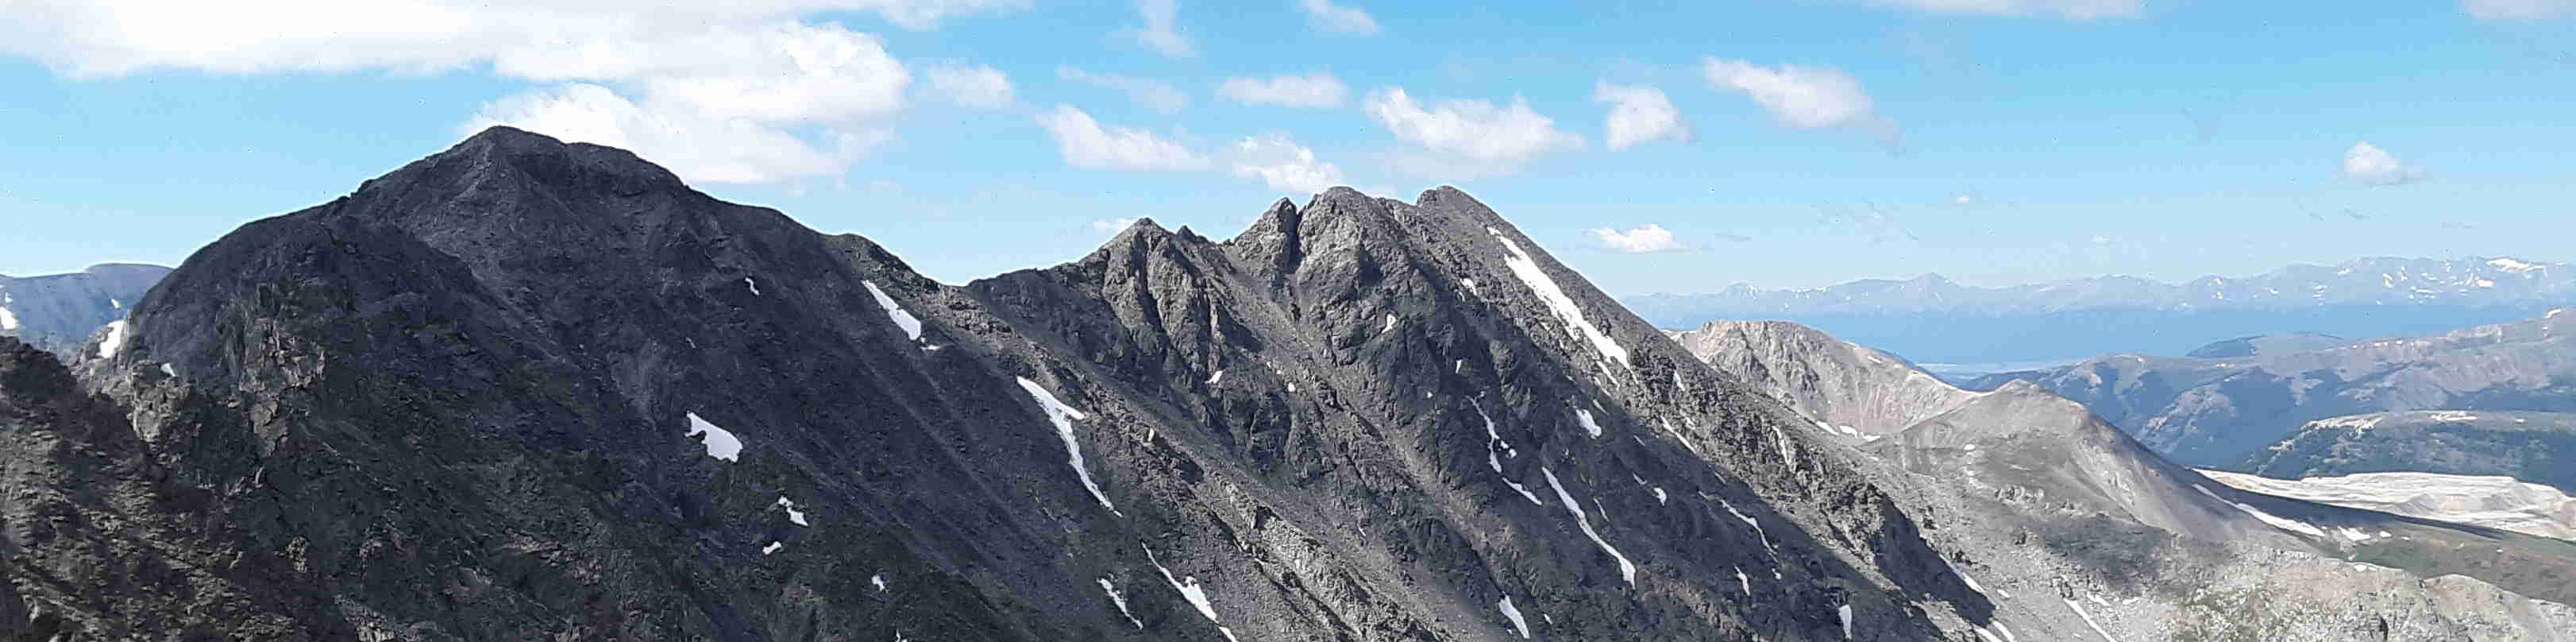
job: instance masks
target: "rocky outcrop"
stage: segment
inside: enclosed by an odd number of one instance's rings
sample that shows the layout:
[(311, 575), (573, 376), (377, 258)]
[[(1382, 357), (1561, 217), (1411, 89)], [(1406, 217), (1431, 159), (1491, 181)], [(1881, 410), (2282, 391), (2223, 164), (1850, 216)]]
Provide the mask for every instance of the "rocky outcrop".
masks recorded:
[(125, 317), (129, 306), (138, 302), (171, 269), (158, 266), (134, 264), (100, 264), (75, 273), (28, 277), (0, 277), (0, 335), (14, 336), (41, 349), (63, 352), (91, 337), (111, 323)]

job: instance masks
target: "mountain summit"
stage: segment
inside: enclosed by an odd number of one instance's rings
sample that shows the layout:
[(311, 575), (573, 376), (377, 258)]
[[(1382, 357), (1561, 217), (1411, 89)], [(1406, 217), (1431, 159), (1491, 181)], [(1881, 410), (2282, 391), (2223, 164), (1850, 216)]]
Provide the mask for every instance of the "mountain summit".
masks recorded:
[(1081, 261), (948, 287), (925, 278), (864, 237), (818, 235), (775, 211), (715, 201), (627, 152), (496, 127), (309, 209), (252, 223), (201, 250), (134, 307), (114, 340), (94, 340), (69, 361), (0, 344), (0, 492), (2, 629), (47, 636), (302, 639), (1242, 639), (1920, 639), (1966, 636), (1994, 615), (1855, 458), (1772, 402), (1712, 372), (1555, 261), (1479, 201), (1447, 187), (1408, 203), (1341, 189), (1269, 207), (1249, 231), (1223, 242), (1141, 221)]

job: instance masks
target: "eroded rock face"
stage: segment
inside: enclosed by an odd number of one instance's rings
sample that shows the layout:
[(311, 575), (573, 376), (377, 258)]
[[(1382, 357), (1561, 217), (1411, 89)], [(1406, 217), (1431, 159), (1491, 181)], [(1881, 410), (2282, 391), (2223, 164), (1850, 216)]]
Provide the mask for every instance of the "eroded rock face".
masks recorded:
[(629, 153), (497, 128), (375, 180), (335, 202), (248, 225), (203, 250), (136, 307), (121, 336), (91, 341), (67, 364), (11, 343), (0, 351), (0, 444), (7, 444), (0, 628), (96, 638), (417, 639), (1247, 639), (1453, 640), (1554, 639), (1963, 639), (1992, 613), (1925, 541), (1873, 471), (1775, 402), (1718, 376), (1565, 269), (1482, 204), (1445, 188), (1409, 204), (1336, 189), (1301, 207), (1284, 201), (1231, 242), (1140, 224), (1082, 261), (949, 287), (922, 277), (865, 238), (815, 234), (774, 211), (714, 201)]

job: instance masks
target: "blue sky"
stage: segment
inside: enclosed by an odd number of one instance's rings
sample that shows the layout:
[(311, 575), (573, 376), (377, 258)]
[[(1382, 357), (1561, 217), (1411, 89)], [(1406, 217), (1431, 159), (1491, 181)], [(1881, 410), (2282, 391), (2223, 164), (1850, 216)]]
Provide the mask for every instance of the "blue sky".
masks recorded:
[(1965, 0), (1517, 3), (1435, 11), (1369, 0), (1038, 4), (1008, 0), (774, 0), (671, 16), (625, 16), (575, 0), (504, 9), (446, 0), (406, 0), (354, 8), (316, 2), (215, 10), (10, 3), (0, 53), (0, 215), (10, 219), (0, 273), (37, 275), (115, 259), (171, 264), (242, 222), (321, 203), (491, 121), (633, 148), (721, 198), (779, 208), (816, 229), (874, 237), (935, 278), (953, 282), (1079, 257), (1117, 221), (1140, 216), (1226, 238), (1274, 199), (1341, 183), (1402, 199), (1441, 183), (1467, 188), (1611, 293), (1711, 291), (1736, 282), (1784, 288), (1935, 272), (1980, 285), (2117, 273), (2173, 280), (2375, 255), (2576, 260), (2564, 239), (2576, 237), (2576, 0), (2443, 0), (2401, 3)]

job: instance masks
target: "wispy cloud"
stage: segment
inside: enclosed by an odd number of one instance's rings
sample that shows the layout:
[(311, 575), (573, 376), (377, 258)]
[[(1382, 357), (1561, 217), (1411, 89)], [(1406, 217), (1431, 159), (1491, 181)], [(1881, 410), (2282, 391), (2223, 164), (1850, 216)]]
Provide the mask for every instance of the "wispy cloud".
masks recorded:
[(2460, 5), (2465, 12), (2476, 18), (2494, 20), (2535, 20), (2576, 16), (2576, 0), (2461, 0)]
[(1896, 121), (1878, 113), (1875, 103), (1857, 79), (1839, 69), (1785, 65), (1766, 67), (1744, 61), (1709, 58), (1703, 59), (1702, 74), (1712, 86), (1746, 95), (1783, 125), (1798, 129), (1852, 128), (1893, 147), (1902, 144), (1902, 130)]
[(1299, 0), (1298, 8), (1307, 15), (1309, 20), (1316, 28), (1329, 32), (1353, 35), (1374, 35), (1380, 32), (1380, 27), (1376, 20), (1364, 10), (1335, 4), (1330, 0)]
[(1139, 128), (1103, 126), (1087, 113), (1069, 105), (1058, 105), (1055, 109), (1037, 117), (1038, 124), (1047, 129), (1058, 145), (1061, 156), (1070, 165), (1081, 168), (1156, 171), (1186, 171), (1204, 169), (1211, 165), (1208, 159), (1183, 145)]
[(1691, 251), (1691, 247), (1677, 240), (1672, 232), (1656, 224), (1644, 224), (1623, 231), (1607, 227), (1587, 230), (1602, 248), (1621, 253), (1654, 253)]
[(2366, 185), (2377, 186), (2397, 185), (2420, 179), (2422, 172), (2420, 168), (2406, 164), (2394, 155), (2368, 142), (2357, 142), (2344, 153), (2342, 171), (2345, 176)]
[(1136, 7), (1143, 24), (1120, 32), (1136, 43), (1168, 57), (1183, 58), (1196, 56), (1195, 43), (1177, 26), (1178, 0), (1137, 0)]
[(1225, 80), (1217, 89), (1217, 95), (1222, 98), (1247, 105), (1272, 105), (1307, 108), (1329, 108), (1342, 106), (1349, 92), (1348, 87), (1330, 72), (1316, 72), (1302, 75), (1284, 75), (1267, 78), (1236, 77)]
[(1545, 154), (1583, 148), (1583, 137), (1557, 129), (1554, 120), (1534, 111), (1524, 99), (1515, 98), (1510, 104), (1499, 106), (1489, 101), (1457, 99), (1420, 103), (1399, 86), (1374, 91), (1363, 106), (1366, 112), (1400, 140), (1415, 146), (1397, 161), (1415, 171), (1449, 180), (1511, 173), (1527, 162)]
[(1616, 85), (1605, 81), (1596, 83), (1594, 101), (1611, 105), (1604, 123), (1605, 146), (1613, 150), (1622, 150), (1638, 144), (1657, 141), (1689, 141), (1695, 137), (1693, 129), (1665, 94), (1655, 87), (1643, 85)]

